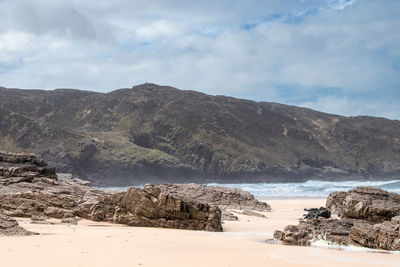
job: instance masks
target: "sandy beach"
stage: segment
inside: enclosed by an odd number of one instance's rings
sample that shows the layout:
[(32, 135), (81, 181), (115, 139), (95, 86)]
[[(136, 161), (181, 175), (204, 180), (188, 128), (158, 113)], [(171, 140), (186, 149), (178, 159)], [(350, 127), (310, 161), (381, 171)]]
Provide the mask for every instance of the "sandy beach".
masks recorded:
[(0, 237), (0, 258), (2, 267), (21, 266), (59, 266), (83, 266), (172, 266), (176, 267), (201, 266), (333, 266), (400, 266), (400, 255), (367, 252), (363, 251), (346, 251), (334, 249), (311, 247), (298, 247), (269, 244), (264, 240), (272, 238), (272, 234), (275, 229), (281, 229), (288, 224), (296, 224), (298, 219), (303, 213), (303, 208), (318, 207), (325, 204), (325, 199), (282, 199), (266, 201), (272, 206), (272, 212), (264, 213), (268, 218), (251, 217), (238, 214), (239, 221), (227, 222), (223, 224), (224, 232), (220, 233), (197, 231), (152, 228), (132, 227), (87, 221), (80, 221), (78, 225), (53, 225), (31, 224), (29, 219), (18, 218), (20, 225), (28, 230), (40, 233), (40, 235), (24, 237)]

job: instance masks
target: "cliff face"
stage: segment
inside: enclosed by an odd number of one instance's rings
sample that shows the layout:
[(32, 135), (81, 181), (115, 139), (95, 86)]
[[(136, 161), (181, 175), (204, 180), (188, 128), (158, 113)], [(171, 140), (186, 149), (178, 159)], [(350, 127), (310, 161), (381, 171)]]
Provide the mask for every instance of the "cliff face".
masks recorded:
[(0, 150), (33, 152), (41, 155), (61, 172), (70, 172), (92, 181), (97, 185), (128, 185), (149, 182), (251, 182), (274, 181), (300, 181), (310, 179), (394, 179), (400, 177), (400, 122), (375, 117), (345, 117), (321, 113), (308, 109), (274, 103), (257, 102), (221, 96), (212, 96), (192, 91), (184, 91), (152, 84), (144, 84), (128, 89), (120, 89), (107, 94), (75, 90), (60, 89), (52, 91), (34, 90), (23, 90), (0, 88)]

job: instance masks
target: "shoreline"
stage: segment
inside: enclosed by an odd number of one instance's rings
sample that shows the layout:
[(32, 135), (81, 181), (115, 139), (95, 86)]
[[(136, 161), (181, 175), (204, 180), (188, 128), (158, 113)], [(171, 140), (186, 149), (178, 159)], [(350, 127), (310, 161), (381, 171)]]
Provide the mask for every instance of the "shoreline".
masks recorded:
[(33, 224), (26, 218), (18, 218), (20, 225), (28, 230), (38, 232), (42, 235), (23, 237), (0, 237), (0, 257), (4, 266), (39, 266), (43, 267), (52, 266), (160, 266), (164, 267), (191, 266), (229, 266), (233, 267), (246, 266), (338, 266), (375, 266), (383, 264), (387, 266), (399, 266), (399, 255), (379, 253), (371, 253), (363, 251), (346, 251), (328, 248), (287, 246), (276, 244), (269, 244), (265, 241), (270, 239), (274, 230), (281, 229), (289, 224), (297, 224), (297, 220), (303, 213), (304, 208), (318, 207), (324, 204), (325, 199), (290, 199), (268, 200), (273, 211), (264, 213), (268, 218), (262, 218), (236, 214), (240, 221), (227, 221), (223, 222), (224, 232), (212, 232), (140, 227), (132, 227), (107, 223), (82, 220), (78, 225), (53, 225)]

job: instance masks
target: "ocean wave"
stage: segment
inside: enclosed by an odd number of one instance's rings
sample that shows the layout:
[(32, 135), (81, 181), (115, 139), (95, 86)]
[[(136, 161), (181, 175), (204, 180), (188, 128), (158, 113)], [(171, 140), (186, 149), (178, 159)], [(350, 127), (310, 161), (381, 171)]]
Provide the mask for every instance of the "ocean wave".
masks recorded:
[[(400, 180), (384, 181), (350, 181), (338, 182), (320, 181), (311, 180), (301, 183), (251, 183), (229, 184), (209, 183), (210, 186), (219, 186), (242, 189), (251, 193), (259, 199), (267, 198), (308, 197), (327, 197), (332, 191), (347, 191), (357, 186), (371, 186), (381, 188), (388, 191), (398, 193), (400, 194)], [(126, 190), (129, 187), (109, 187), (108, 189), (121, 192)], [(137, 186), (141, 188), (143, 186)]]
[(372, 186), (400, 194), (400, 180), (384, 181), (350, 181), (340, 182), (318, 181), (311, 180), (303, 183), (268, 183), (248, 184), (244, 183), (238, 184), (223, 184), (211, 183), (206, 185), (230, 187), (248, 191), (259, 198), (268, 197), (327, 197), (332, 191), (347, 191), (357, 186)]

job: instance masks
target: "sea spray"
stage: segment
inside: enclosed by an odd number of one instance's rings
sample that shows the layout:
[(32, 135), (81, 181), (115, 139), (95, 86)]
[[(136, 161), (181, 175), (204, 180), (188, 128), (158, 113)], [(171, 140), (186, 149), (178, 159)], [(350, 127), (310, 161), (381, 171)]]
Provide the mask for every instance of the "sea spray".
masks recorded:
[(312, 180), (301, 183), (265, 183), (249, 184), (245, 183), (235, 184), (220, 184), (212, 183), (206, 185), (216, 186), (233, 187), (248, 191), (260, 199), (269, 198), (279, 198), (302, 197), (327, 197), (332, 191), (347, 191), (357, 186), (371, 186), (381, 188), (391, 192), (400, 193), (400, 180), (386, 181), (344, 181), (339, 182), (321, 181)]
[[(205, 185), (229, 187), (241, 189), (250, 192), (259, 199), (282, 198), (292, 198), (305, 197), (324, 198), (334, 191), (347, 191), (357, 186), (371, 186), (381, 188), (388, 191), (398, 193), (400, 194), (400, 180), (384, 181), (344, 181), (336, 182), (311, 180), (303, 183), (251, 183), (229, 184), (210, 183)], [(118, 191), (124, 191), (129, 187), (108, 187), (107, 189)], [(144, 186), (136, 186), (140, 188)]]

